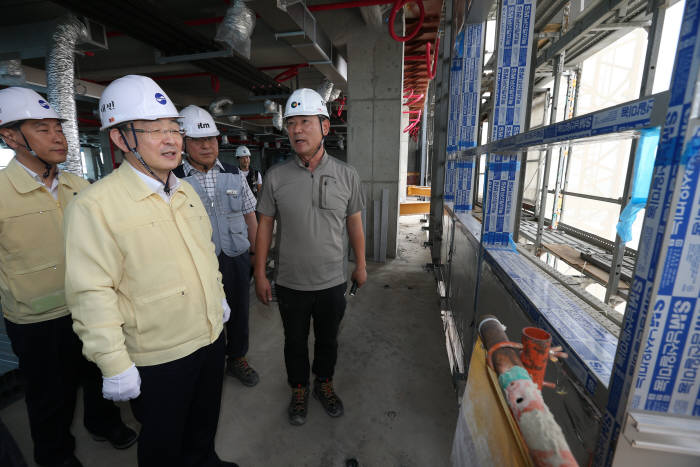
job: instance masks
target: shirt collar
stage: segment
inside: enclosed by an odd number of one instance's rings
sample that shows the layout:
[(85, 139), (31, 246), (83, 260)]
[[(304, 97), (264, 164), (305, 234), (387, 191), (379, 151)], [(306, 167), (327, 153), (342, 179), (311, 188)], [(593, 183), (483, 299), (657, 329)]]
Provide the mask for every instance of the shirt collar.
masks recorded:
[[(9, 171), (9, 177), (15, 188), (20, 193), (27, 193), (39, 188), (45, 186), (39, 175), (21, 163), (14, 157), (6, 169)], [(67, 181), (60, 170), (52, 184), (51, 190), (55, 189), (58, 183), (68, 185)]]
[[(326, 165), (330, 156), (329, 155), (324, 148), (324, 151), (321, 159), (319, 163), (316, 168), (317, 169), (322, 167)], [(296, 162), (299, 167), (306, 169), (305, 163), (298, 154), (296, 156), (295, 154), (296, 160)]]
[[(183, 158), (183, 166), (185, 174), (189, 176), (195, 173), (199, 173), (204, 174), (204, 172), (202, 172), (190, 164), (187, 158)], [(222, 164), (217, 157), (214, 165), (210, 171), (214, 169), (214, 168), (218, 168), (220, 172), (224, 172), (225, 170)]]
[[(131, 173), (136, 174), (143, 184), (131, 184), (131, 194), (138, 200), (143, 199), (155, 193), (156, 194), (161, 195), (165, 194), (164, 186), (160, 181), (156, 180), (148, 175), (141, 172), (134, 167), (127, 160), (122, 166), (126, 165), (130, 168), (124, 169)], [(168, 180), (170, 189), (170, 198), (180, 186), (180, 180), (170, 171)]]

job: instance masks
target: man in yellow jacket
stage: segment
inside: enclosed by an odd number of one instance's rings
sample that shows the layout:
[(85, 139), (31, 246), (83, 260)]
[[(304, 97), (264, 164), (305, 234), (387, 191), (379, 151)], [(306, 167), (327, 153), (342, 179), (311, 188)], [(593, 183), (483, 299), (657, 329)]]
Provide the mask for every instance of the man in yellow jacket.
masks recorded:
[(99, 105), (102, 129), (108, 129), (111, 141), (125, 153), (126, 160), (117, 171), (88, 188), (73, 202), (66, 216), (66, 296), (73, 318), (75, 330), (83, 342), (85, 355), (99, 366), (103, 375), (103, 394), (109, 399), (130, 400), (133, 412), (142, 425), (137, 452), (139, 466), (233, 466), (237, 464), (221, 461), (215, 453), (214, 442), (219, 416), (226, 342), (221, 330), (229, 314), (212, 240), (212, 228), (206, 211), (194, 189), (170, 173), (180, 162), (183, 137), (176, 108), (158, 85), (147, 77), (130, 75), (115, 80), (103, 92)]
[(42, 97), (31, 89), (11, 87), (0, 91), (0, 136), (16, 154), (6, 169), (0, 171), (0, 294), (6, 329), (26, 382), (25, 396), (34, 448), (34, 457), (38, 465), (81, 466), (74, 454), (75, 441), (70, 432), (74, 411), (78, 386), (82, 383), (84, 391), (85, 426), (96, 438), (109, 440), (115, 447), (125, 448), (136, 442), (136, 433), (122, 423), (119, 410), (113, 403), (102, 398), (100, 373), (95, 365), (85, 360), (81, 353), (81, 343), (71, 327), (72, 323), (64, 294), (65, 261), (62, 223), (64, 209), (88, 183), (81, 178), (58, 170), (56, 164), (66, 161), (67, 145), (58, 115)]

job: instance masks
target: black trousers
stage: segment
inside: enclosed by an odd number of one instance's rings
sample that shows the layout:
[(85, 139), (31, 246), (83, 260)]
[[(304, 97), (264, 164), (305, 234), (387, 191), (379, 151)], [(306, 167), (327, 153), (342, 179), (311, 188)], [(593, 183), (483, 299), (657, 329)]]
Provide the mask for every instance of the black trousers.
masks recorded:
[(220, 409), (225, 357), (225, 343), (223, 332), (216, 341), (183, 358), (163, 364), (138, 367), (141, 378), (141, 393), (139, 397), (131, 401), (132, 411), (142, 425), (137, 448), (138, 466), (143, 467), (211, 467), (220, 465), (220, 461), (215, 452), (215, 441)]
[(227, 301), (231, 310), (230, 318), (225, 325), (227, 337), (226, 352), (227, 356), (234, 358), (244, 357), (247, 353), (249, 345), (249, 305), (250, 283), (250, 254), (246, 252), (236, 257), (230, 257), (221, 252), (218, 258), (220, 271), (222, 275), (223, 283)]
[(75, 409), (78, 385), (83, 385), (84, 424), (88, 431), (100, 435), (107, 434), (122, 422), (119, 409), (114, 403), (103, 398), (101, 373), (95, 364), (87, 361), (82, 354), (82, 343), (73, 331), (71, 316), (31, 324), (16, 324), (5, 320), (6, 328), (14, 353), (18, 356), (20, 370), (26, 380), (25, 397), (28, 412), (31, 435), (34, 443), (34, 460), (40, 465), (58, 463), (70, 457), (74, 452), (75, 440), (70, 431)]
[(344, 294), (347, 286), (343, 283), (337, 286), (317, 291), (300, 291), (276, 285), (276, 292), (285, 335), (284, 353), (289, 385), (293, 387), (300, 385), (304, 386), (309, 384), (310, 373), (308, 349), (308, 339), (311, 318), (313, 317), (314, 339), (314, 355), (312, 371), (319, 378), (333, 378), (337, 357), (337, 338), (339, 326), (345, 312), (346, 302)]

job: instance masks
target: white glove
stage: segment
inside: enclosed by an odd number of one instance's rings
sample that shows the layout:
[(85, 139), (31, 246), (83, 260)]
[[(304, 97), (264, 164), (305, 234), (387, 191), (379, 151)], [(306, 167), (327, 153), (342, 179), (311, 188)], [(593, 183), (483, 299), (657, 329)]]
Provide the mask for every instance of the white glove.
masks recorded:
[(226, 323), (229, 319), (231, 311), (229, 306), (225, 298), (222, 299), (223, 315), (223, 323)]
[(124, 401), (138, 397), (140, 393), (141, 378), (137, 368), (132, 364), (127, 370), (117, 375), (110, 377), (103, 377), (103, 398), (115, 401)]

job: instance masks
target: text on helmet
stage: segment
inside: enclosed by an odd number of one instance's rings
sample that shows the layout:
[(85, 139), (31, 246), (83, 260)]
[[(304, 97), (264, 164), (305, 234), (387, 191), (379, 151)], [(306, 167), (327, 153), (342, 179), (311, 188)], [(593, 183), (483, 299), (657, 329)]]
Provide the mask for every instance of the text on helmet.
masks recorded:
[(111, 111), (115, 109), (115, 105), (114, 101), (111, 101), (107, 103), (103, 103), (100, 108), (100, 111), (103, 113), (107, 111)]

